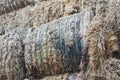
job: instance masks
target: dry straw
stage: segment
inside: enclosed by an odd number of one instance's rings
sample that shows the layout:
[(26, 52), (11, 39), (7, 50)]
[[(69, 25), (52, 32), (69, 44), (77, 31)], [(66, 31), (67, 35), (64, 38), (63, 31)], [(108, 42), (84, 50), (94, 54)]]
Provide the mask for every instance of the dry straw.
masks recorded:
[(0, 15), (2, 15), (6, 13), (8, 13), (12, 11), (20, 9), (26, 7), (28, 5), (33, 5), (34, 4), (34, 0), (0, 0)]

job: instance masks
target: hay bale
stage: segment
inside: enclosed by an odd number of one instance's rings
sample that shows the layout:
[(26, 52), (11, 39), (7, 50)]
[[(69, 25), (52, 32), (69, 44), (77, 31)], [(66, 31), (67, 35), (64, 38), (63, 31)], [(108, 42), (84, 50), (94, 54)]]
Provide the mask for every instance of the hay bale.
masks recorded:
[[(1, 44), (0, 45), (0, 58), (2, 63), (0, 65), (1, 70), (0, 71), (0, 79), (4, 79), (3, 78), (11, 80), (18, 80), (17, 78), (19, 78), (19, 80), (22, 80), (25, 78), (30, 78), (37, 79), (42, 78), (49, 75), (54, 75), (69, 72), (75, 72), (80, 70), (79, 66), (81, 59), (81, 54), (82, 56), (81, 50), (83, 49), (82, 46), (81, 40), (83, 36), (81, 34), (80, 30), (83, 29), (80, 25), (81, 22), (83, 22), (83, 19), (80, 18), (85, 12), (84, 13), (66, 17), (60, 19), (44, 25), (40, 27), (28, 28), (27, 29), (23, 28), (18, 28), (0, 37)], [(86, 29), (88, 28), (83, 28)]]

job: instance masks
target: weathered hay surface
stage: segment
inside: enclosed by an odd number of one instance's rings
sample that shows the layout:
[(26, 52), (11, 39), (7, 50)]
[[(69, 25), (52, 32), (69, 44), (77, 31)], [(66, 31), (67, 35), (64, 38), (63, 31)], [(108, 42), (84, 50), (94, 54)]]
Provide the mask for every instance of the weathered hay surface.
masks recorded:
[[(120, 13), (119, 9), (120, 7), (119, 0), (114, 1), (100, 0), (96, 8), (96, 15), (90, 25), (88, 31), (88, 35), (87, 35), (89, 43), (89, 47), (88, 54), (89, 58), (85, 59), (87, 60), (87, 62), (86, 64), (84, 60), (82, 64), (81, 62), (81, 66), (83, 70), (83, 71), (80, 73), (84, 75), (81, 75), (81, 79), (90, 80), (120, 80)], [(84, 57), (86, 57), (85, 55)]]
[[(80, 70), (79, 67), (80, 62), (82, 53), (81, 52), (82, 48), (85, 43), (85, 41), (82, 45), (81, 41), (83, 38), (83, 42), (85, 40), (84, 36), (85, 35), (80, 33), (86, 32), (83, 30), (82, 26), (86, 24), (82, 23), (87, 20), (85, 17), (91, 17), (89, 16), (93, 13), (91, 13), (91, 8), (87, 10), (87, 11), (88, 14), (84, 14), (87, 12), (85, 11), (84, 12), (80, 14), (76, 14), (72, 16), (63, 18), (47, 24), (42, 26), (39, 28), (26, 28), (28, 29), (22, 28), (18, 28), (0, 37), (0, 61), (1, 59), (0, 68), (1, 68), (0, 73), (0, 79), (18, 80), (22, 80), (25, 78), (30, 78), (30, 77), (34, 78), (38, 78), (38, 79), (48, 75), (53, 75), (62, 73), (79, 71)], [(88, 15), (84, 17), (82, 16), (84, 18), (81, 18), (81, 14), (82, 15)], [(87, 29), (86, 25), (84, 28), (85, 29)], [(90, 22), (90, 20), (87, 21)]]
[[(0, 61), (1, 59), (0, 66), (0, 80), (22, 80), (26, 78), (34, 78), (32, 79), (38, 78), (36, 79), (41, 78), (45, 76), (58, 74), (62, 73), (79, 71), (81, 68), (80, 76), (79, 80), (120, 80), (120, 0), (94, 0), (98, 2), (94, 5), (94, 10), (97, 10), (94, 13), (96, 15), (92, 21), (91, 17), (93, 18), (93, 14), (92, 10), (85, 10), (83, 13), (74, 15), (69, 17), (65, 17), (64, 19), (60, 19), (54, 22), (49, 23), (45, 25), (41, 26), (41, 28), (18, 28), (2, 36), (0, 36)], [(87, 31), (87, 36), (86, 34)], [(79, 66), (80, 63), (80, 68)]]
[(19, 10), (18, 9), (26, 7), (28, 5), (34, 4), (34, 1), (32, 0), (0, 0), (0, 15), (2, 15), (6, 13), (8, 13), (15, 10)]

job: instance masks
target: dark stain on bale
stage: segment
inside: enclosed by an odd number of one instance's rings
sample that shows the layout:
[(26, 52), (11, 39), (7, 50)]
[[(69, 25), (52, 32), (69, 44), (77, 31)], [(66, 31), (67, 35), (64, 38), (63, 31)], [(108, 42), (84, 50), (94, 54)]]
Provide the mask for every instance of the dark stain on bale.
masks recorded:
[(120, 53), (118, 51), (114, 51), (113, 53), (112, 51), (112, 58), (119, 59), (120, 59)]

